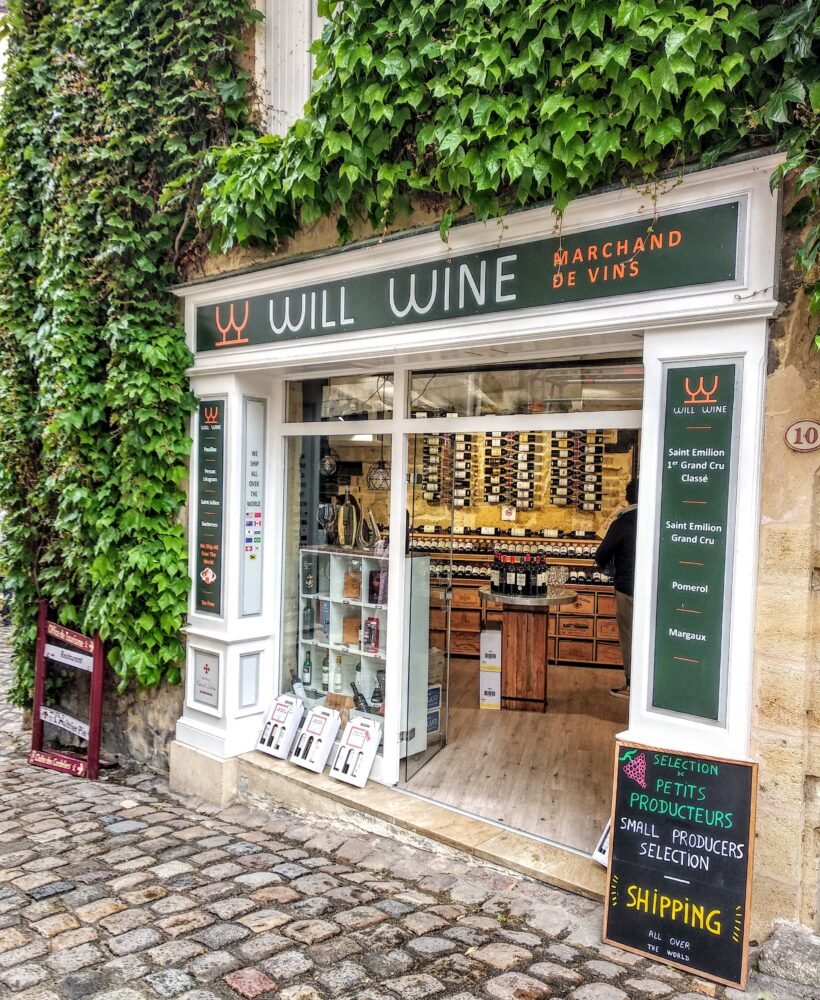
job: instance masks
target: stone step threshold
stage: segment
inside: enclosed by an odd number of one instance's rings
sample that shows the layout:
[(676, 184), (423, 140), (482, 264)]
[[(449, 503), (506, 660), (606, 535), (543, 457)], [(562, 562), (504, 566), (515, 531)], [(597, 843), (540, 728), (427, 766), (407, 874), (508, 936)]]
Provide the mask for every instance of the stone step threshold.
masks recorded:
[(240, 802), (257, 807), (266, 803), (314, 816), (356, 823), (356, 814), (373, 822), (374, 831), (389, 835), (390, 828), (431, 839), (449, 847), (556, 887), (600, 901), (604, 898), (606, 870), (587, 856), (424, 799), (403, 790), (371, 782), (361, 789), (337, 781), (323, 774), (317, 774), (254, 751), (237, 758), (237, 795)]

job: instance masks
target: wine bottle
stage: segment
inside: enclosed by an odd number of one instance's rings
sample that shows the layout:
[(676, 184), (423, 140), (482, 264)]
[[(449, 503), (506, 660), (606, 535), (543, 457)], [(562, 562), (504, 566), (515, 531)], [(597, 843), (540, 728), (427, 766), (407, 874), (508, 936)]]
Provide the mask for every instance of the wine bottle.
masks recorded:
[(371, 709), (370, 706), (357, 686), (355, 682), (351, 683), (351, 687), (353, 694), (355, 708), (359, 711), (370, 713)]
[(305, 691), (303, 683), (299, 679), (295, 670), (291, 669), (290, 670), (292, 689), (295, 696), (301, 699), (305, 699)]
[(333, 691), (337, 693), (341, 692), (343, 688), (343, 679), (341, 655), (336, 655), (335, 666), (333, 674)]
[(323, 692), (328, 692), (329, 688), (329, 654), (325, 653), (322, 663), (321, 680), (321, 687)]
[(308, 640), (312, 640), (314, 636), (315, 615), (312, 600), (308, 599), (305, 603), (302, 615), (302, 638)]
[(517, 579), (515, 562), (513, 556), (508, 556), (507, 559), (504, 577), (505, 581), (504, 592), (507, 595), (514, 595), (517, 591)]
[(312, 680), (312, 666), (310, 650), (306, 650), (302, 667), (302, 682), (306, 687), (310, 687)]

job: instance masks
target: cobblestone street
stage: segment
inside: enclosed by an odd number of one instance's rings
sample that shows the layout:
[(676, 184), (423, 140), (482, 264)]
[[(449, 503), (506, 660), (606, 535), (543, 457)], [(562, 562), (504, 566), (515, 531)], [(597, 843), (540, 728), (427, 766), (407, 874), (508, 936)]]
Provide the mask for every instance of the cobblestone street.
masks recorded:
[(7, 649), (0, 649), (0, 995), (25, 1000), (129, 1000), (238, 998), (412, 1000), (429, 997), (536, 1000), (551, 996), (583, 1000), (738, 998), (746, 996), (785, 999), (818, 995), (755, 976), (747, 993), (717, 986), (600, 943), (601, 905), (432, 847), (430, 852), (393, 840), (284, 813), (260, 813), (237, 807), (224, 809), (173, 795), (156, 775), (108, 775), (94, 784), (28, 766), (24, 759), (29, 737), (21, 731), (19, 713), (4, 703), (8, 682)]

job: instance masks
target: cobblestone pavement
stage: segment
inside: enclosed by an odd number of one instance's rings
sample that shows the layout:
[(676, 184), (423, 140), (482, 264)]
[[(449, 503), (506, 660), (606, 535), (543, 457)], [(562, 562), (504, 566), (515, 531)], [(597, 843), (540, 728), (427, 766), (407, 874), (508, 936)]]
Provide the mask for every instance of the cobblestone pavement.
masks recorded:
[[(739, 998), (748, 996), (782, 1000), (813, 995), (758, 976), (747, 993), (721, 987), (600, 943), (601, 907), (595, 903), (440, 849), (425, 850), (358, 830), (286, 813), (264, 813), (238, 807), (220, 808), (171, 794), (163, 780), (144, 774), (87, 783), (26, 765), (19, 716), (0, 699), (0, 996), (31, 1000), (153, 1000), (157, 998), (274, 1000), (419, 1000), (425, 998), (538, 1000), (550, 996), (584, 1000)], [(8, 672), (0, 635), (0, 693), (7, 689)]]

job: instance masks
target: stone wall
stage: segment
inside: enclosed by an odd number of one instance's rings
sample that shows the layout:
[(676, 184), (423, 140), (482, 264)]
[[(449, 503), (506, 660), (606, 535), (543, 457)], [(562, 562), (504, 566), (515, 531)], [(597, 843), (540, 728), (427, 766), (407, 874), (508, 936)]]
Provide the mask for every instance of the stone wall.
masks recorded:
[(820, 929), (820, 690), (818, 674), (818, 641), (820, 637), (820, 453), (795, 453), (785, 445), (784, 434), (790, 424), (800, 418), (820, 419), (820, 355), (812, 344), (815, 325), (810, 319), (801, 274), (793, 266), (800, 233), (785, 231), (779, 297), (786, 309), (772, 325), (763, 448), (762, 495), (755, 651), (752, 755), (760, 764), (752, 936), (766, 937), (776, 916), (796, 920), (816, 930)]
[[(109, 670), (106, 675), (104, 694), (101, 757), (125, 764), (137, 765), (165, 773), (169, 770), (168, 743), (174, 739), (176, 722), (181, 717), (184, 690), (183, 686), (163, 683), (158, 687), (140, 691), (133, 685), (123, 693), (117, 693), (117, 677)], [(60, 706), (69, 714), (85, 721), (88, 717), (88, 675), (80, 674), (69, 680), (69, 686), (61, 693)], [(47, 726), (46, 737), (65, 741), (68, 735)]]

